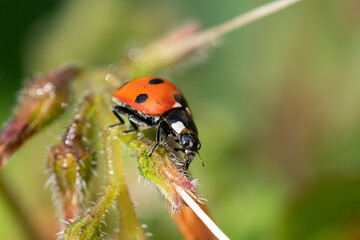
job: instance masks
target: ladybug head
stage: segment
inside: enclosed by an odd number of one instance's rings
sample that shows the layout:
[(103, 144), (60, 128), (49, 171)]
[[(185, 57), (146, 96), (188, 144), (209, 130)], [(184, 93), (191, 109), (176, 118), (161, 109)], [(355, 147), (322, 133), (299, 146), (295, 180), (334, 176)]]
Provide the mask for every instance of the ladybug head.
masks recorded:
[(197, 134), (189, 133), (183, 133), (185, 134), (181, 134), (179, 141), (182, 146), (181, 152), (182, 151), (183, 151), (185, 155), (186, 163), (186, 169), (188, 169), (188, 167), (191, 162), (200, 149), (201, 148), (201, 144)]

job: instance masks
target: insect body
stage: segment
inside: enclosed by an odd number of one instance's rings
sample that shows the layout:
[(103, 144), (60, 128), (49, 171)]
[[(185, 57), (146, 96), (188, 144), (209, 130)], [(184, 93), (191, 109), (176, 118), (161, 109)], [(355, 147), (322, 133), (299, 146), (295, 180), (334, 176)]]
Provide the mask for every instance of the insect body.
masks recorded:
[(143, 77), (127, 82), (114, 93), (113, 100), (117, 104), (112, 110), (121, 123), (110, 126), (111, 127), (125, 123), (119, 114), (124, 115), (128, 117), (133, 129), (122, 132), (125, 133), (132, 132), (138, 130), (138, 125), (146, 128), (157, 127), (156, 144), (152, 149), (150, 155), (155, 151), (158, 145), (170, 136), (174, 138), (182, 147), (173, 149), (177, 151), (181, 151), (185, 154), (186, 166), (186, 170), (201, 146), (196, 126), (192, 118), (192, 114), (184, 97), (180, 90), (170, 82), (164, 79), (152, 77)]

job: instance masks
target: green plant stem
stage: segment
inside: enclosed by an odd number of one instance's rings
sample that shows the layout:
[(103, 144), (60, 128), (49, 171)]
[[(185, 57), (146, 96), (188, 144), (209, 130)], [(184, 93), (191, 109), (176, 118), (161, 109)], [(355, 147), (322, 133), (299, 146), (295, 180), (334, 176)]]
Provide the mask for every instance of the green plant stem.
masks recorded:
[(101, 221), (105, 213), (112, 203), (116, 196), (116, 191), (109, 185), (107, 185), (101, 196), (97, 202), (85, 215), (74, 222), (68, 226), (68, 227), (65, 231), (63, 239), (66, 240), (73, 240), (77, 239), (80, 240), (101, 239), (102, 234), (101, 227)]
[[(114, 123), (115, 119), (110, 110), (111, 106), (103, 99), (112, 100), (108, 94), (104, 93), (104, 87), (98, 87), (100, 82), (105, 80), (105, 76), (101, 70), (90, 71), (83, 76), (83, 80), (81, 84), (88, 84), (88, 89), (93, 90), (95, 95), (93, 109), (93, 116), (89, 123), (94, 127), (97, 127), (102, 134), (102, 144), (105, 155), (106, 183), (105, 189), (96, 204), (84, 214), (84, 216), (71, 223), (65, 231), (64, 235), (64, 239), (99, 239), (101, 236), (101, 222), (106, 212), (115, 199), (120, 221), (120, 232), (117, 239), (147, 239), (143, 231), (141, 225), (136, 216), (135, 210), (131, 201), (125, 180), (125, 176), (123, 170), (123, 165), (121, 157), (120, 144), (118, 136), (118, 129), (111, 129), (104, 131), (106, 127)], [(81, 89), (80, 85), (74, 85), (74, 93), (77, 97), (81, 95)], [(95, 139), (90, 141), (97, 141)]]
[[(141, 225), (136, 216), (132, 201), (131, 201), (125, 179), (125, 176), (123, 170), (123, 163), (121, 158), (120, 143), (118, 136), (119, 130), (113, 128), (105, 131), (103, 136), (105, 151), (107, 179), (107, 186), (111, 186), (113, 190), (117, 192), (116, 204), (120, 220), (120, 232), (118, 236), (119, 239), (146, 239), (145, 233), (143, 231)], [(105, 129), (109, 125), (113, 124), (114, 118), (109, 110), (110, 108), (104, 101), (102, 97), (98, 96), (95, 103), (96, 111), (96, 116), (99, 116), (97, 120), (101, 129)]]
[(151, 75), (165, 68), (173, 66), (180, 62), (188, 59), (197, 53), (205, 50), (210, 47), (214, 46), (219, 38), (248, 24), (272, 14), (300, 1), (301, 0), (277, 0), (249, 11), (234, 18), (203, 31), (198, 32), (195, 25), (189, 28), (196, 29), (187, 34), (176, 34), (184, 31), (184, 28), (179, 28), (177, 32), (175, 31), (172, 35), (180, 35), (176, 38), (173, 38), (166, 36), (143, 48), (139, 49), (141, 53), (135, 60), (131, 60), (122, 66), (121, 66), (126, 73), (133, 78), (142, 76)]

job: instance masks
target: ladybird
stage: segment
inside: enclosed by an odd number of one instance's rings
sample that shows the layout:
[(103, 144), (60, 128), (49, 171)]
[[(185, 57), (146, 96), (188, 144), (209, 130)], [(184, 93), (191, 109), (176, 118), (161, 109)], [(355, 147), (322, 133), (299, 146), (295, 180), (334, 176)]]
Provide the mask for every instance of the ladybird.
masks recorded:
[(119, 119), (120, 123), (109, 126), (112, 127), (124, 124), (124, 121), (120, 115), (127, 116), (133, 128), (122, 133), (134, 132), (138, 130), (138, 126), (145, 128), (157, 128), (156, 137), (156, 143), (150, 153), (150, 157), (161, 142), (162, 143), (169, 137), (173, 137), (175, 141), (181, 145), (181, 148), (175, 147), (174, 150), (183, 152), (185, 155), (185, 169), (188, 169), (189, 165), (196, 155), (201, 147), (197, 128), (193, 120), (191, 111), (181, 91), (172, 83), (162, 78), (150, 77), (143, 77), (127, 82), (116, 91), (113, 96), (113, 101), (117, 104), (111, 108), (115, 116)]

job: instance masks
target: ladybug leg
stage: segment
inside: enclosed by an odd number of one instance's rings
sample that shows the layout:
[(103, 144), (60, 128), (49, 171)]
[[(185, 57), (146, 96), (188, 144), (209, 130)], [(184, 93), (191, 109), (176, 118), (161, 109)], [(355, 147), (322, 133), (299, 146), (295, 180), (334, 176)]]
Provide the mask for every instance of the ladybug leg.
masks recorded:
[(118, 106), (114, 106), (113, 105), (112, 110), (114, 114), (118, 119), (120, 122), (121, 123), (114, 124), (109, 126), (105, 128), (105, 132), (109, 130), (108, 129), (119, 126), (124, 124), (124, 121), (119, 114), (117, 110), (116, 110)]
[(123, 119), (121, 118), (119, 114), (121, 114), (127, 116), (133, 115), (134, 113), (130, 110), (125, 107), (119, 106), (117, 105), (112, 107), (112, 110), (115, 115), (119, 120), (120, 122), (124, 123)]
[(141, 117), (137, 115), (134, 114), (129, 116), (129, 120), (133, 127), (137, 129), (137, 126), (134, 124), (137, 124), (145, 128), (150, 128), (156, 126), (151, 120)]
[(162, 139), (161, 140), (163, 129), (164, 121), (159, 121), (157, 128), (156, 141), (156, 143), (152, 149), (149, 155), (150, 158), (160, 143)]
[(133, 128), (131, 129), (125, 130), (119, 133), (119, 136), (125, 134), (136, 132), (138, 129), (138, 128), (133, 122), (129, 121)]
[(153, 127), (154, 125), (151, 120), (143, 118), (133, 113), (132, 115), (129, 115), (129, 121), (133, 128), (134, 129), (126, 130), (128, 131), (124, 131), (120, 134), (124, 133), (128, 133), (136, 131), (138, 131), (138, 127), (137, 125), (147, 128)]
[(130, 119), (131, 115), (129, 118), (130, 125), (131, 124), (133, 128), (133, 129), (126, 130), (121, 132), (119, 135), (130, 133), (134, 132), (138, 130), (138, 126), (132, 121)]
[(118, 134), (120, 135), (125, 134), (137, 131), (138, 130), (138, 126), (134, 123), (137, 123), (141, 125), (140, 122), (139, 117), (132, 111), (125, 107), (119, 106), (114, 106), (113, 109), (114, 114), (118, 117), (121, 123), (117, 124), (116, 124), (113, 126), (124, 124), (124, 123), (123, 119), (119, 116), (119, 113), (123, 115), (128, 116), (130, 124), (131, 124), (132, 128), (133, 129), (125, 130)]

